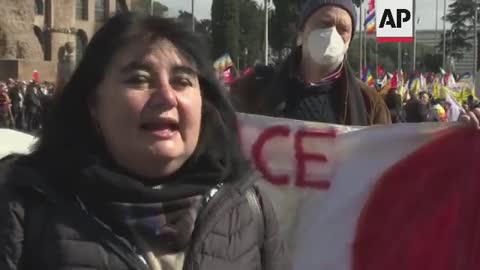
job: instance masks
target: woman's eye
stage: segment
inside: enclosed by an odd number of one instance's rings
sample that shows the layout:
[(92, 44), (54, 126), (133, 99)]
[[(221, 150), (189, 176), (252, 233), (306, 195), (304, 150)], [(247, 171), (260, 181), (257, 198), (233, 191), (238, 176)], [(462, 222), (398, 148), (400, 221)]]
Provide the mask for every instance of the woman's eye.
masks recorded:
[(145, 76), (136, 76), (129, 79), (130, 82), (139, 83), (148, 82), (148, 78)]
[(138, 72), (134, 72), (130, 73), (130, 76), (127, 76), (127, 78), (126, 82), (130, 84), (141, 84), (148, 83), (150, 80), (150, 76), (147, 72), (137, 71)]
[(173, 78), (171, 83), (172, 83), (173, 86), (184, 88), (188, 87), (192, 87), (193, 85), (192, 80), (187, 78), (181, 77), (176, 77), (178, 78)]
[(145, 84), (149, 83), (150, 79), (148, 76), (140, 75), (135, 75), (137, 76), (133, 76), (128, 79), (127, 80), (126, 82), (130, 84)]

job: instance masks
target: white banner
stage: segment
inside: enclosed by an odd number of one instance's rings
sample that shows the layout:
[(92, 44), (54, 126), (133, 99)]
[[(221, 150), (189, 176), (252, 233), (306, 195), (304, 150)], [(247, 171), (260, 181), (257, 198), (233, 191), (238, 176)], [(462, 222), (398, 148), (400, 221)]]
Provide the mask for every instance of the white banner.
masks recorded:
[(480, 269), (480, 171), (474, 157), (480, 155), (480, 131), (455, 125), (440, 125), (431, 123), (382, 126), (358, 129), (247, 115), (241, 115), (242, 137), (245, 152), (267, 180), (262, 184), (273, 202), (292, 255), (294, 270), (317, 270), (321, 269), (338, 270), (473, 269)]
[[(381, 126), (362, 128), (344, 127), (250, 115), (239, 115), (242, 143), (246, 154), (266, 179), (260, 184), (273, 202), (281, 227), (281, 231), (287, 241), (293, 270), (478, 270), (480, 266), (480, 170), (477, 159), (480, 154), (480, 131), (458, 125), (445, 125), (429, 123)], [(30, 145), (34, 142), (33, 138), (12, 131), (0, 130), (1, 150), (0, 155), (12, 152), (27, 152)]]

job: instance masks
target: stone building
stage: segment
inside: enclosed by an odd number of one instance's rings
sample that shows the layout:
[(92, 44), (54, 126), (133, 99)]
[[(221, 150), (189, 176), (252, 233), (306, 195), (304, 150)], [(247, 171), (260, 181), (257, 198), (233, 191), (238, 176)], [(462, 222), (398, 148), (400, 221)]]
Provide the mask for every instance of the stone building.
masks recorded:
[(65, 65), (74, 66), (76, 61), (81, 58), (87, 44), (95, 32), (105, 21), (108, 17), (121, 10), (129, 9), (131, 0), (0, 0), (1, 7), (0, 12), (0, 81), (9, 78), (31, 79), (34, 70), (38, 70), (41, 80), (57, 81), (63, 71)]

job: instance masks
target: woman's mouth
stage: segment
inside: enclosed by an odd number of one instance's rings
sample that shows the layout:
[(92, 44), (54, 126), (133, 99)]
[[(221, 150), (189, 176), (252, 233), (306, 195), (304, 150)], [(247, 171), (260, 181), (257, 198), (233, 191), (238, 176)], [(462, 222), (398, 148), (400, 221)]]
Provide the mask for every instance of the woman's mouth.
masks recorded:
[(178, 131), (178, 124), (171, 121), (161, 121), (157, 122), (147, 123), (141, 125), (141, 129), (148, 132), (152, 134), (156, 137), (164, 140), (171, 139)]

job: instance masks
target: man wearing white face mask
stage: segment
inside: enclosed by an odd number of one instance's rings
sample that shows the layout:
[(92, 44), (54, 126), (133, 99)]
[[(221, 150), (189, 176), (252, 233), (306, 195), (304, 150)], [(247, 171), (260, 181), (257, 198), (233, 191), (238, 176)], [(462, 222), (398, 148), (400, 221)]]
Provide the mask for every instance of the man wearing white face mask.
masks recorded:
[(356, 78), (348, 64), (346, 57), (347, 51), (355, 31), (356, 13), (352, 0), (309, 0), (304, 6), (299, 23), (298, 47), (295, 48), (285, 62), (280, 67), (273, 81), (267, 89), (258, 89), (256, 100), (247, 102), (253, 103), (251, 109), (244, 112), (309, 121), (365, 126), (376, 124), (388, 124), (392, 122), (389, 111), (380, 95), (374, 89), (369, 87)]

